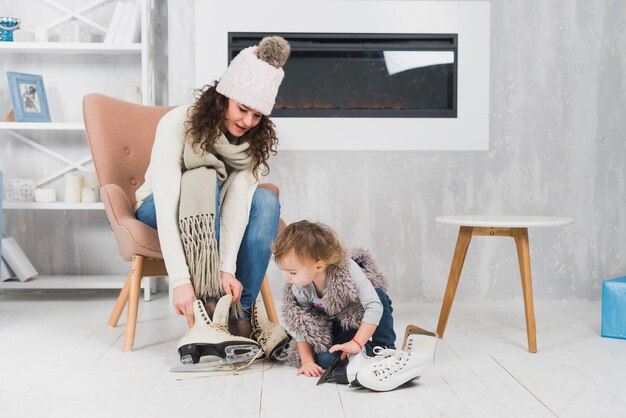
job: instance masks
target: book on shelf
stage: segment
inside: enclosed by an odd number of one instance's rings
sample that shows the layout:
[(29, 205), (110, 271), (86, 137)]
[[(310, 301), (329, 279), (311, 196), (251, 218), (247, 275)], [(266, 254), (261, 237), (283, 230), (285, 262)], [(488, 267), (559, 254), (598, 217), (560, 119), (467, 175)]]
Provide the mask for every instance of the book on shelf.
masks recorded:
[(0, 257), (0, 281), (5, 281), (13, 278), (16, 277), (15, 274), (10, 268), (4, 259), (4, 258)]
[(139, 42), (140, 38), (141, 14), (141, 4), (139, 0), (123, 1), (117, 0), (115, 5), (111, 20), (104, 39), (104, 43), (113, 44), (127, 44)]
[(10, 268), (21, 281), (25, 281), (39, 274), (38, 273), (32, 264), (15, 239), (11, 237), (2, 239), (2, 257), (6, 262)]
[(125, 2), (121, 1), (116, 1), (112, 17), (103, 42), (106, 43), (113, 43), (117, 33), (120, 27), (120, 23), (125, 9)]
[(121, 43), (126, 44), (134, 43), (139, 42), (140, 38), (141, 8), (141, 3), (137, 0), (133, 0), (132, 3), (132, 9), (131, 9), (128, 21), (124, 28), (124, 32)]
[(125, 32), (131, 16), (133, 7), (132, 3), (124, 2), (124, 6), (119, 25), (118, 29), (115, 34), (115, 38), (113, 40), (113, 44), (122, 44), (124, 39)]

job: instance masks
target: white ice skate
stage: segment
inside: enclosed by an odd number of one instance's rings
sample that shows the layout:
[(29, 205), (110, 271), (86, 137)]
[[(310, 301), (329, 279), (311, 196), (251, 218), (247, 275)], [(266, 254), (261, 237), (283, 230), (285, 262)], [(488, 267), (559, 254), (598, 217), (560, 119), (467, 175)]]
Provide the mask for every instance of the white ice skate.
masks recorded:
[(345, 378), (342, 376), (339, 377), (335, 376), (335, 380), (337, 383), (348, 384), (352, 387), (358, 387), (360, 384), (356, 380), (357, 373), (366, 366), (373, 363), (378, 362), (385, 358), (389, 357), (395, 353), (395, 349), (382, 348), (377, 346), (373, 349), (374, 353), (374, 356), (368, 356), (364, 349), (360, 353), (348, 355), (348, 363), (345, 369)]
[(433, 365), (438, 338), (436, 334), (409, 324), (406, 330), (402, 350), (397, 350), (390, 356), (370, 363), (358, 371), (355, 380), (355, 385), (359, 385), (375, 391), (387, 391), (392, 390), (409, 381), (419, 377)]
[[(434, 337), (432, 338), (424, 338), (424, 341), (428, 341), (430, 345), (431, 344), (435, 344), (432, 348), (433, 358), (435, 353), (436, 347), (438, 340), (438, 335), (434, 332), (428, 331), (424, 329), (411, 324), (406, 327), (404, 336), (403, 340), (402, 349), (405, 350), (408, 343), (408, 336), (415, 334), (423, 335), (426, 337)], [(434, 363), (434, 357), (433, 360)]]
[(287, 357), (287, 352), (286, 348), (291, 338), (286, 332), (282, 326), (271, 322), (268, 317), (266, 311), (262, 302), (257, 301), (251, 305), (250, 321), (252, 328), (252, 333), (251, 337), (258, 342), (264, 351), (265, 355), (269, 358), (280, 361), (286, 361)]
[[(178, 347), (181, 362), (187, 366), (170, 370), (176, 372), (192, 371), (198, 369), (225, 363), (239, 363), (248, 362), (260, 357), (262, 352), (258, 344), (251, 339), (230, 334), (228, 330), (228, 319), (232, 296), (226, 294), (217, 302), (212, 321), (209, 317), (201, 300), (197, 300), (193, 304), (195, 323), (180, 341)], [(197, 364), (203, 356), (217, 356), (220, 360), (207, 364)]]

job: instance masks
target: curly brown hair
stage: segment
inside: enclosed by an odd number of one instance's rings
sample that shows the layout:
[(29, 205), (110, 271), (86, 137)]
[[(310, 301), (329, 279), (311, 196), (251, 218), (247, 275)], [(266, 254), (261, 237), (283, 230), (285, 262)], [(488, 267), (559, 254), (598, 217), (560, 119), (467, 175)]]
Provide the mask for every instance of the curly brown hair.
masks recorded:
[[(228, 108), (228, 98), (216, 91), (217, 80), (211, 85), (206, 85), (202, 88), (196, 89), (194, 93), (195, 103), (188, 111), (188, 117), (185, 123), (185, 133), (187, 138), (191, 138), (191, 145), (198, 145), (204, 152), (211, 152), (216, 140), (222, 133), (226, 133), (226, 112)], [(249, 142), (253, 163), (253, 174), (258, 180), (258, 172), (260, 167), (262, 175), (267, 175), (270, 171), (267, 162), (271, 152), (272, 156), (277, 153), (276, 148), (278, 141), (274, 124), (267, 115), (262, 115), (260, 121), (256, 126), (245, 133), (240, 139)]]

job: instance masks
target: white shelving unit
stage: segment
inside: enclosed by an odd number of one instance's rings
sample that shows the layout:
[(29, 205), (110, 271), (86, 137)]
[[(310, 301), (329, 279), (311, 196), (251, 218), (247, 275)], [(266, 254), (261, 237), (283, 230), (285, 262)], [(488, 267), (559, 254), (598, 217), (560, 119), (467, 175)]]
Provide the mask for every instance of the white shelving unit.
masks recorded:
[(98, 43), (86, 43), (36, 42), (5, 42), (1, 44), (0, 52), (9, 53), (26, 53), (49, 54), (113, 54), (117, 55), (122, 54), (141, 54), (143, 47), (142, 43), (122, 44), (122, 45)]
[[(86, 94), (97, 91), (116, 97), (124, 98), (124, 86), (136, 85), (141, 88), (141, 102), (147, 105), (154, 104), (154, 71), (149, 47), (152, 43), (148, 26), (149, 0), (139, 0), (141, 5), (141, 42), (126, 44), (39, 42), (0, 42), (0, 73), (7, 71), (42, 74), (53, 121), (48, 123), (0, 122), (0, 141), (13, 141), (36, 158), (46, 157), (53, 160), (54, 165), (63, 165), (36, 179), (37, 187), (57, 183), (64, 174), (73, 170), (88, 171), (92, 161), (86, 142), (85, 128), (82, 119), (82, 97)], [(66, 21), (74, 19), (86, 24), (95, 32), (106, 33), (116, 1), (111, 0), (97, 0), (85, 5), (67, 0), (26, 0), (13, 3), (3, 12), (8, 16), (32, 16), (31, 23), (37, 18), (45, 23), (48, 29), (54, 28)], [(122, 287), (126, 277), (107, 275), (41, 275), (24, 282), (14, 281), (0, 282), (0, 289), (116, 289)], [(77, 211), (104, 211), (103, 202), (89, 203), (67, 203), (63, 202), (45, 203), (4, 201), (3, 206), (5, 213), (28, 210)], [(145, 280), (141, 282), (144, 290), (144, 300), (150, 300), (150, 295), (155, 289), (155, 281)], [(84, 155), (70, 157), (67, 148), (68, 137), (72, 144), (78, 139), (79, 144), (71, 145), (72, 151), (84, 149)], [(24, 177), (24, 174), (14, 174), (9, 170), (4, 172), (4, 178)], [(55, 144), (55, 139), (64, 139), (66, 149), (60, 148)], [(106, 223), (106, 217), (103, 213), (97, 217)], [(45, 14), (51, 7), (56, 13)], [(0, 113), (0, 117), (4, 118), (5, 110)], [(0, 170), (5, 165), (0, 160)], [(40, 11), (35, 10), (38, 6), (42, 6)], [(56, 193), (62, 200), (62, 193)]]
[[(118, 289), (122, 287), (124, 283), (125, 277), (121, 276), (107, 275), (82, 275), (71, 275), (65, 276), (59, 275), (51, 276), (41, 275), (28, 280), (24, 282), (16, 281), (12, 281), (0, 282), (0, 289), (35, 289), (39, 290), (60, 289), (77, 289), (76, 284), (77, 279), (81, 281), (80, 289)], [(147, 289), (149, 285), (148, 282), (142, 283), (142, 288)]]
[(85, 131), (84, 123), (80, 122), (74, 123), (69, 122), (53, 123), (55, 122), (47, 123), (23, 122), (0, 122), (0, 130), (15, 131), (29, 130), (32, 131), (52, 131), (56, 130), (65, 131)]
[(104, 206), (102, 202), (86, 203), (77, 203), (55, 202), (49, 203), (27, 202), (18, 202), (6, 201), (2, 203), (5, 210), (16, 209), (45, 210), (104, 210)]
[(59, 132), (76, 131), (84, 132), (84, 124), (79, 122), (73, 123), (47, 123), (5, 122), (0, 125), (0, 131), (5, 131), (7, 135), (15, 139), (36, 150), (46, 154), (50, 157), (59, 161), (65, 166), (36, 181), (36, 186), (39, 187), (47, 184), (73, 170), (84, 171), (88, 171), (86, 164), (91, 163), (92, 159), (91, 155), (87, 152), (84, 156), (76, 160), (72, 160), (65, 156), (63, 152), (56, 150), (52, 147), (43, 145), (26, 134), (19, 131), (55, 131)]

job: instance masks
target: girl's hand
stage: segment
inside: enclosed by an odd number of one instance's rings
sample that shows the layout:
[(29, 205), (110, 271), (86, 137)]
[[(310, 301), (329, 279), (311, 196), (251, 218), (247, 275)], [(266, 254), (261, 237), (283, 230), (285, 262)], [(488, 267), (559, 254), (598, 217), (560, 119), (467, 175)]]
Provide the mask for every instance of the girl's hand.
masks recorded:
[(243, 286), (240, 281), (235, 278), (235, 276), (228, 272), (220, 271), (220, 277), (221, 285), (225, 293), (233, 296), (232, 304), (239, 302), (243, 288)]
[(329, 350), (330, 354), (337, 351), (342, 351), (341, 359), (345, 359), (347, 356), (347, 354), (355, 354), (360, 353), (362, 349), (353, 339), (343, 344), (337, 344), (332, 346)]
[(309, 361), (301, 365), (301, 366), (297, 373), (297, 376), (303, 375), (303, 374), (310, 377), (318, 377), (322, 375), (323, 371), (323, 369), (313, 361)]
[(180, 315), (184, 315), (187, 321), (188, 326), (190, 327), (194, 325), (194, 319), (193, 304), (196, 299), (195, 293), (192, 285), (190, 283), (185, 285), (177, 286), (173, 290), (172, 302), (176, 313)]

